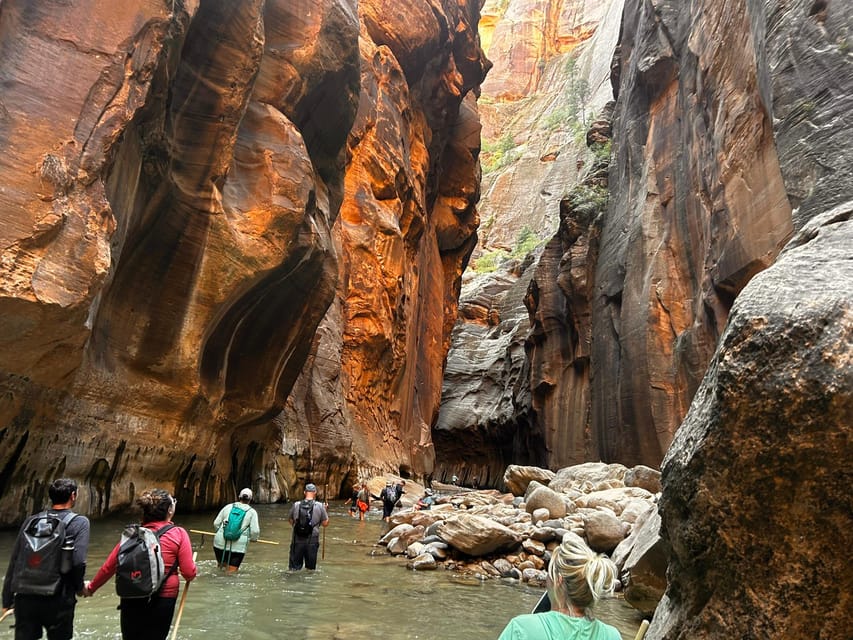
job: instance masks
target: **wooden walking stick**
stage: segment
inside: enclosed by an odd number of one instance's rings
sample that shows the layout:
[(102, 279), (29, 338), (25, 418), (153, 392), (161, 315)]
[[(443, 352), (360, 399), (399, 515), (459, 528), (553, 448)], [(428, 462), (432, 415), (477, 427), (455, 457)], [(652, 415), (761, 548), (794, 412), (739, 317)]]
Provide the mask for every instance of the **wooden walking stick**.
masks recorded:
[(646, 632), (650, 624), (648, 620), (643, 620), (639, 628), (636, 637), (635, 635), (635, 640), (643, 640)]
[[(185, 604), (190, 583), (186, 581), (181, 598), (181, 600), (175, 621), (171, 638), (171, 640), (176, 640), (178, 629), (181, 619)], [(197, 551), (193, 553), (193, 563), (195, 563), (197, 556)]]

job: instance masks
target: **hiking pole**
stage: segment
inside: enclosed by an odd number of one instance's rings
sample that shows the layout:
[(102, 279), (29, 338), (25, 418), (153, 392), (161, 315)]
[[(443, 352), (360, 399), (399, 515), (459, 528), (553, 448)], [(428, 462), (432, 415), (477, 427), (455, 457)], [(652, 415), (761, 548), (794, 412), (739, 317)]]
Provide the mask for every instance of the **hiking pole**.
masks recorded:
[(639, 628), (636, 637), (635, 635), (635, 640), (643, 640), (646, 632), (650, 624), (648, 620), (643, 620)]
[[(186, 582), (177, 614), (174, 625), (171, 640), (176, 640), (178, 629), (180, 623), (186, 600), (190, 583)], [(192, 558), (194, 564), (197, 557), (197, 552), (194, 552)]]
[[(215, 536), (215, 532), (211, 532), (200, 530), (190, 529), (189, 531), (192, 533)], [(266, 544), (279, 545), (279, 542), (260, 539), (253, 542), (256, 542)]]
[(0, 616), (0, 622), (4, 621), (8, 616), (13, 614), (14, 612), (14, 608), (11, 608), (7, 610)]
[[(322, 538), (321, 559), (324, 560), (325, 558), (326, 536), (326, 529), (325, 525), (322, 529)], [(327, 483), (324, 483), (324, 491), (323, 495), (325, 504), (328, 505), (327, 498)]]

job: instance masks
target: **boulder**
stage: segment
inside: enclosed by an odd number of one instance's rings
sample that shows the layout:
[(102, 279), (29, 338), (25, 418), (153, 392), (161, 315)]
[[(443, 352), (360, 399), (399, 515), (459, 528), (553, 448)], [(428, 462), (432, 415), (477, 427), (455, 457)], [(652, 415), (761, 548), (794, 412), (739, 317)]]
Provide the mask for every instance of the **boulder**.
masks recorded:
[(522, 541), (522, 547), (526, 553), (538, 556), (543, 556), (545, 552), (545, 545), (541, 542), (531, 539), (526, 539)]
[(535, 509), (531, 512), (532, 522), (537, 523), (548, 520), (551, 517), (550, 512), (547, 508), (543, 507)]
[(401, 536), (398, 536), (393, 538), (387, 542), (387, 551), (393, 555), (399, 555), (405, 553), (408, 547), (408, 543), (404, 540), (403, 540)]
[(566, 515), (568, 509), (565, 500), (562, 495), (545, 486), (541, 486), (534, 490), (526, 500), (526, 511), (531, 514), (540, 508), (546, 508), (552, 518), (560, 518)]
[(423, 553), (412, 560), (406, 565), (413, 570), (429, 570), (434, 569), (438, 566), (435, 559), (430, 553)]
[(379, 539), (379, 544), (387, 545), (392, 539), (399, 537), (402, 534), (415, 528), (412, 525), (407, 523), (402, 523), (392, 528)]
[(508, 491), (517, 496), (524, 495), (530, 482), (534, 480), (547, 486), (555, 476), (553, 471), (532, 466), (509, 465), (505, 471), (503, 481), (506, 486)]
[(627, 526), (614, 515), (603, 511), (595, 511), (587, 514), (584, 520), (584, 529), (587, 541), (591, 549), (598, 552), (611, 553), (625, 537), (627, 532)]
[(850, 638), (853, 581), (847, 552), (853, 547), (850, 432), (853, 404), (853, 201), (812, 219), (784, 248), (775, 264), (754, 277), (736, 298), (716, 353), (662, 465), (661, 534), (670, 549), (667, 592), (649, 630), (652, 639), (677, 637)]
[(602, 482), (611, 481), (622, 482), (628, 469), (622, 464), (608, 464), (600, 462), (590, 462), (564, 468), (559, 470), (549, 485), (554, 491), (562, 491), (566, 489), (576, 489), (586, 492), (590, 491)]
[(655, 508), (622, 544), (632, 540), (630, 552), (622, 564), (621, 576), (625, 600), (645, 616), (652, 616), (666, 589), (667, 583), (666, 577), (667, 559), (664, 544), (659, 535), (661, 519)]
[(437, 530), (438, 535), (448, 544), (462, 553), (473, 556), (481, 556), (503, 549), (512, 548), (520, 542), (521, 536), (508, 528), (482, 516), (459, 514), (440, 523)]
[(522, 580), (531, 584), (540, 585), (545, 585), (547, 578), (547, 573), (542, 570), (534, 568), (527, 568), (522, 571)]
[(498, 571), (502, 577), (511, 577), (513, 574), (513, 570), (514, 568), (510, 562), (504, 558), (497, 558), (492, 564)]
[(443, 542), (431, 542), (427, 544), (426, 543), (424, 551), (432, 555), (437, 560), (445, 560), (448, 556), (448, 545)]
[(653, 494), (658, 494), (661, 490), (661, 475), (660, 471), (654, 469), (643, 465), (638, 465), (628, 470), (624, 477), (624, 483), (626, 487), (638, 487), (646, 490)]
[(427, 551), (425, 545), (420, 542), (414, 542), (409, 545), (405, 552), (407, 556), (412, 559)]
[(624, 486), (616, 488), (610, 488), (602, 490), (597, 490), (583, 495), (573, 502), (579, 507), (590, 508), (594, 509), (604, 507), (611, 510), (615, 515), (619, 516), (627, 504), (636, 499), (644, 500), (651, 504), (654, 497), (651, 493), (644, 489), (636, 487), (627, 487)]

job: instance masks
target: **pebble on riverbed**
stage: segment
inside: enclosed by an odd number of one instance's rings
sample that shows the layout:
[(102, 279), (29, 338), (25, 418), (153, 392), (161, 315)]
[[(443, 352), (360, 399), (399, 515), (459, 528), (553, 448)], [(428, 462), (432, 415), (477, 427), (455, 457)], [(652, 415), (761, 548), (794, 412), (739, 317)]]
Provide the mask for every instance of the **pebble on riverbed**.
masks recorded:
[[(629, 469), (620, 464), (586, 463), (552, 472), (534, 467), (509, 466), (503, 478), (512, 493), (489, 490), (446, 492), (438, 498), (432, 509), (417, 511), (405, 509), (391, 516), (392, 527), (379, 541), (392, 555), (405, 555), (408, 559), (406, 566), (414, 571), (442, 568), (482, 579), (509, 579), (544, 587), (548, 560), (566, 532), (571, 531), (583, 537), (594, 551), (612, 554), (626, 586), (630, 585), (648, 601), (649, 586), (662, 595), (661, 583), (665, 586), (665, 564), (642, 561), (632, 552), (654, 547), (657, 531), (644, 532), (642, 548), (634, 549), (634, 530), (655, 519), (660, 486), (660, 472), (642, 465)], [(632, 579), (630, 566), (642, 565), (643, 571)], [(633, 557), (632, 565), (626, 562)]]

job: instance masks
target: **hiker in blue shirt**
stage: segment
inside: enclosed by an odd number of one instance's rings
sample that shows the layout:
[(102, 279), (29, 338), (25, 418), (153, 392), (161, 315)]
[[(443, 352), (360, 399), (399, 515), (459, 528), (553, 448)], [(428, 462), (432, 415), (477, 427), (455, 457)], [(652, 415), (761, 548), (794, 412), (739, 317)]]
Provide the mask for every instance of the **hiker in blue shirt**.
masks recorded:
[(304, 562), (304, 567), (311, 570), (316, 569), (317, 558), (320, 542), (319, 526), (328, 526), (329, 518), (325, 506), (315, 500), (317, 488), (312, 482), (305, 485), (304, 500), (294, 502), (290, 514), (289, 520), (293, 528), (293, 534), (290, 551), (289, 566), (290, 570), (301, 570)]
[(219, 568), (226, 569), (229, 574), (237, 572), (245, 556), (250, 541), (258, 541), (260, 534), (260, 530), (257, 512), (249, 504), (254, 496), (250, 488), (244, 488), (240, 492), (238, 497), (239, 501), (224, 506), (213, 522), (216, 532), (213, 543), (214, 551)]

